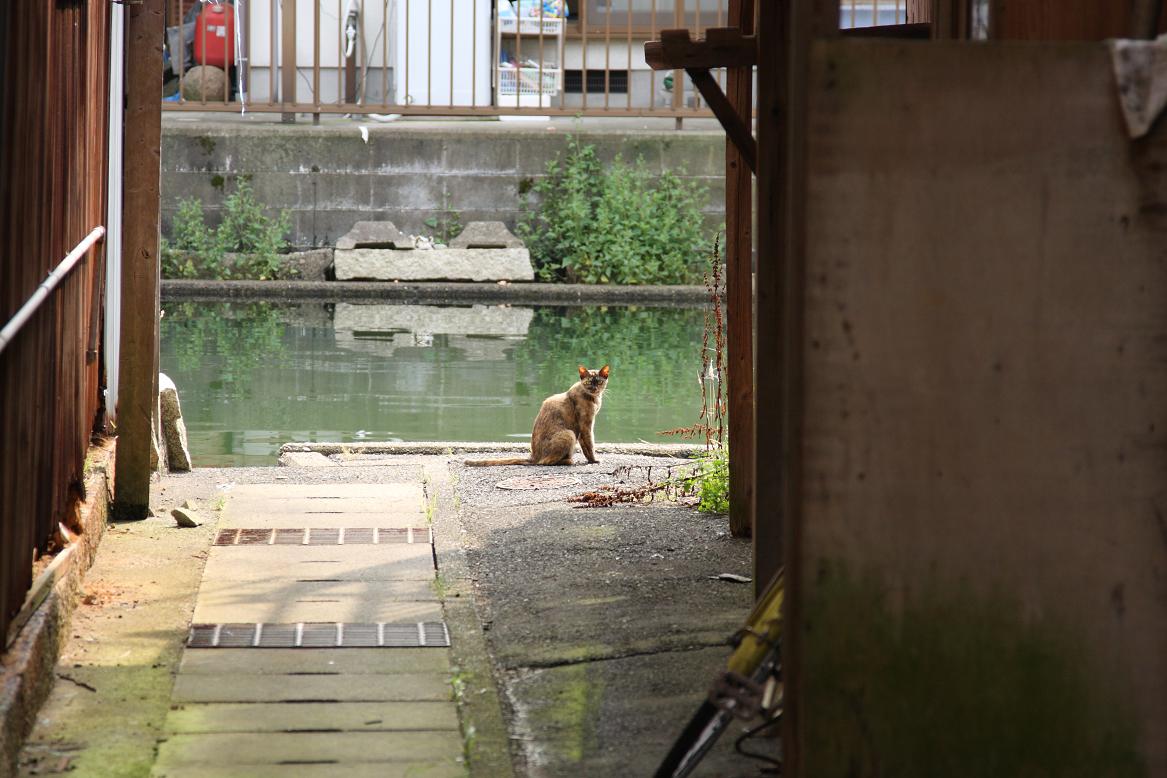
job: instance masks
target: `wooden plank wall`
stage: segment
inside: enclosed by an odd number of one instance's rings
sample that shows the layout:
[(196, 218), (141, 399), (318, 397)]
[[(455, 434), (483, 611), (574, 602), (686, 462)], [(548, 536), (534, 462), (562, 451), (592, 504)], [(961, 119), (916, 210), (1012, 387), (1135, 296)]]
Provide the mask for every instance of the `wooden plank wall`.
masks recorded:
[[(6, 323), (49, 272), (93, 228), (105, 222), (108, 95), (108, 3), (60, 1), (52, 3), (9, 3), (0, 8), (4, 80), (0, 85), (0, 241), (0, 322)], [(103, 253), (97, 247), (0, 356), (0, 638), (6, 634), (8, 619), (19, 609), (30, 581), (34, 549), (43, 549), (76, 497), (90, 435), (100, 406), (99, 360), (88, 352), (101, 346), (94, 330), (101, 320), (91, 314), (100, 301)]]
[(802, 776), (1167, 776), (1167, 184), (1167, 126), (1136, 142), (1127, 139), (1118, 113), (1108, 52), (1104, 44), (965, 44), (819, 40), (811, 49), (806, 142), (805, 246), (791, 260), (802, 267), (803, 328), (788, 327), (786, 350), (803, 354), (798, 381), (803, 404), (784, 420), (800, 439), (783, 469), (798, 485), (785, 554), (793, 571), (788, 696), (797, 730), (788, 746)]

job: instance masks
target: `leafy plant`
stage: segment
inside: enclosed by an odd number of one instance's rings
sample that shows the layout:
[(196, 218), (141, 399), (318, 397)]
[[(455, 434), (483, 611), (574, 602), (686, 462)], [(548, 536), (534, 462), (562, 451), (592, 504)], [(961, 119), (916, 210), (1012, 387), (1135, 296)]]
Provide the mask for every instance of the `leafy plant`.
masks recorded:
[[(593, 145), (583, 144), (573, 136), (568, 138), (566, 157), (548, 162), (546, 176), (520, 192), (521, 215), (516, 230), (529, 248), (540, 277), (547, 281), (626, 284), (683, 283), (698, 281), (702, 247), (706, 244), (701, 206), (707, 198), (707, 189), (697, 182), (686, 182), (670, 170), (656, 176), (640, 159), (629, 165), (618, 155), (607, 171), (600, 162)], [(539, 199), (537, 208), (532, 201), (532, 193)]]
[(460, 220), (460, 213), (450, 208), (448, 195), (444, 195), (442, 209), (436, 212), (424, 221), (425, 226), (431, 230), (431, 234), (437, 243), (448, 244), (455, 237), (462, 232), (463, 226)]
[[(274, 221), (266, 215), (263, 205), (257, 200), (250, 182), (245, 178), (240, 178), (231, 194), (223, 202), (221, 224), (216, 229), (207, 226), (202, 202), (194, 197), (182, 200), (174, 219), (171, 239), (162, 241), (162, 274), (169, 278), (247, 278), (264, 280), (277, 278), (280, 266), (280, 254), (286, 245), (285, 237), (290, 230), (290, 214), (283, 210)], [(235, 254), (234, 261), (228, 261), (228, 253)]]
[(729, 457), (728, 446), (720, 445), (702, 454), (698, 467), (685, 477), (686, 484), (699, 500), (697, 508), (701, 512), (724, 513), (729, 512)]

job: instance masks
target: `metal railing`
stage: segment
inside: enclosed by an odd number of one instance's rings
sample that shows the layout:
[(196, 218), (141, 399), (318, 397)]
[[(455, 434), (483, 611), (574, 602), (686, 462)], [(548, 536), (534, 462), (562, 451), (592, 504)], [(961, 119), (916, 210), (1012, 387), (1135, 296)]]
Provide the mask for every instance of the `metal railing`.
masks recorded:
[[(707, 28), (727, 25), (728, 0), (569, 0), (566, 18), (555, 0), (319, 0), (298, 6), (298, 13), (281, 13), (293, 0), (236, 0), (235, 6), (199, 0), (169, 0), (167, 37), (173, 95), (163, 101), (165, 110), (300, 113), (342, 113), (465, 116), (521, 114), (685, 117), (710, 115), (682, 70), (664, 74), (652, 71), (644, 61), (642, 44), (666, 28), (687, 27), (698, 34)], [(189, 70), (203, 62), (227, 65), (228, 76), (203, 89), (202, 70)]]
[(104, 238), (106, 230), (103, 226), (97, 226), (51, 271), (46, 278), (13, 316), (9, 322), (0, 329), (0, 354), (4, 350), (19, 331), (37, 311), (48, 297), (86, 255), (95, 244)]
[[(729, 0), (474, 0), (315, 0), (308, 4), (282, 0), (168, 0), (167, 54), (172, 75), (163, 108), (170, 111), (244, 111), (280, 113), (463, 116), (503, 115), (634, 116), (686, 117), (711, 115), (684, 72), (659, 73), (644, 62), (643, 44), (667, 28), (688, 28), (697, 37), (707, 28), (727, 26)], [(839, 0), (841, 28), (905, 23), (912, 0)], [(227, 72), (205, 77), (200, 62)], [(724, 89), (724, 70), (714, 73)]]

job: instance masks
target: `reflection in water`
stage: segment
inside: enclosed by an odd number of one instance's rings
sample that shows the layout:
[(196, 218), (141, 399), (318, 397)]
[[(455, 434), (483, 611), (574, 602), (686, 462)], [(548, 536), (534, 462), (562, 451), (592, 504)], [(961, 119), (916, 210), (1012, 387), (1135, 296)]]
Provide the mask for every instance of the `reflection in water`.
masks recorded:
[(658, 441), (657, 431), (692, 423), (701, 403), (698, 384), (702, 315), (697, 309), (382, 305), (339, 304), (185, 303), (167, 305), (162, 325), (162, 368), (178, 385), (196, 465), (272, 464), (279, 446), (290, 441), (409, 441), (430, 440), (501, 441), (526, 439), (542, 398), (568, 388), (577, 378), (577, 365), (612, 367), (612, 377), (595, 430), (599, 442)]

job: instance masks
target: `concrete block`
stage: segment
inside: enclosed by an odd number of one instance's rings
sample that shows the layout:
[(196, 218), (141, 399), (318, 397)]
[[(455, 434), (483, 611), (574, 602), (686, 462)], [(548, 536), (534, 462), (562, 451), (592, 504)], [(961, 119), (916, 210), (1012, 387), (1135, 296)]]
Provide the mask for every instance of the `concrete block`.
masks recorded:
[(463, 280), (478, 281), (495, 280), (528, 281), (534, 280), (534, 273), (527, 249), (482, 249), (413, 251), (407, 252), (370, 249), (357, 249), (349, 251), (337, 251), (334, 260), (335, 272), (337, 280)]
[(567, 138), (561, 135), (549, 134), (545, 137), (524, 138), (518, 149), (516, 172), (521, 176), (541, 176), (546, 174), (547, 163), (558, 158), (561, 162), (567, 151)]
[(318, 208), (320, 203), (327, 203), (331, 206), (343, 209), (363, 209), (372, 207), (372, 188), (375, 177), (365, 171), (360, 172), (293, 174), (289, 176), (298, 182), (298, 195), (295, 205), (302, 209)]
[(453, 182), (448, 182), (446, 199), (442, 202), (450, 208), (457, 211), (473, 208), (481, 209), (495, 207), (500, 203), (517, 203), (520, 177), (512, 175), (466, 175)]
[(180, 472), (189, 472), (192, 467), (187, 435), (176, 386), (170, 378), (164, 374), (159, 374), (159, 398), (162, 432), (169, 471)]
[[(445, 701), (450, 699), (451, 689), (447, 673), (407, 673), (392, 675), (311, 675), (241, 674), (235, 673), (220, 675), (177, 675), (172, 695), (172, 703), (269, 702), (332, 700), (339, 702)], [(267, 649), (250, 649), (262, 653)], [(378, 649), (391, 652), (396, 649)], [(211, 651), (220, 649), (197, 649)]]
[(368, 155), (368, 170), (378, 174), (417, 173), (441, 174), (445, 172), (444, 164), (446, 140), (438, 134), (428, 137), (413, 135), (403, 135), (390, 130), (383, 132), (377, 132), (371, 127), (369, 141), (366, 147)]
[[(389, 212), (403, 207), (414, 210), (433, 211), (443, 208), (443, 183), (440, 176), (415, 174), (387, 174), (375, 172), (371, 176), (371, 208)], [(405, 229), (405, 224), (394, 215), (393, 218)]]
[(455, 249), (480, 248), (524, 248), (523, 242), (512, 233), (502, 221), (474, 221), (468, 223), (460, 234), (450, 241), (450, 248)]
[(396, 580), (431, 581), (435, 575), (431, 547), (427, 544), (395, 544), (371, 546), (287, 546), (211, 547), (204, 575), (206, 581), (217, 576), (225, 581), (248, 582), (270, 580), (288, 583), (305, 580), (350, 581), (392, 581)]
[(351, 229), (344, 235), (337, 239), (335, 248), (349, 250), (359, 248), (379, 248), (412, 249), (413, 243), (411, 239), (397, 228), (392, 221), (362, 221), (355, 223)]
[(471, 175), (479, 173), (495, 174), (504, 173), (514, 174), (521, 145), (515, 139), (505, 136), (493, 136), (486, 142), (460, 142), (457, 137), (451, 138), (445, 149), (445, 170), (452, 175)]
[(267, 674), (284, 675), (293, 673), (314, 674), (391, 675), (406, 673), (447, 673), (450, 667), (449, 648), (427, 648), (277, 649), (220, 648), (216, 649), (192, 649), (184, 652), (179, 672), (183, 674)]
[(281, 257), (281, 277), (309, 281), (325, 281), (331, 268), (333, 260), (332, 250), (327, 248), (289, 253)]
[(410, 527), (424, 529), (426, 522), (424, 512), (419, 503), (409, 502), (382, 504), (375, 508), (371, 504), (361, 505), (368, 510), (339, 512), (323, 508), (307, 511), (291, 511), (284, 513), (268, 511), (254, 511), (244, 508), (237, 508), (220, 516), (219, 528), (322, 528), (353, 527), (398, 528)]
[[(446, 759), (427, 762), (380, 762), (301, 764), (295, 765), (295, 778), (466, 778), (466, 769), (463, 763)], [(231, 765), (190, 765), (157, 768), (151, 775), (157, 778), (241, 778), (238, 767)], [(247, 767), (246, 778), (289, 778), (289, 764), (254, 764)]]
[(428, 731), (455, 731), (459, 728), (456, 705), (452, 702), (343, 703), (288, 703), (212, 704), (189, 705), (169, 712), (166, 723), (167, 730), (176, 734), (195, 734), (243, 732), (280, 732), (336, 730), (348, 732)]
[(215, 596), (209, 596), (205, 591), (200, 593), (193, 617), (193, 623), (289, 623), (338, 621), (348, 623), (396, 623), (442, 621), (441, 606), (436, 602), (403, 602), (375, 597), (352, 599), (323, 596), (316, 599), (261, 601), (250, 596), (241, 596), (238, 591), (229, 593), (221, 591)]
[(245, 766), (257, 764), (283, 764), (288, 775), (298, 774), (297, 768), (301, 762), (422, 762), (441, 759), (455, 760), (461, 753), (461, 736), (455, 732), (270, 733), (251, 733), (175, 735), (160, 745), (156, 770), (182, 764), (191, 765), (223, 765), (243, 767), (236, 775), (251, 775)]

